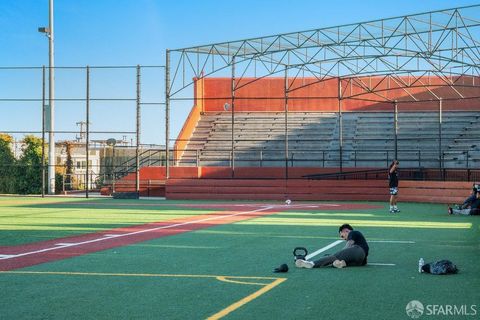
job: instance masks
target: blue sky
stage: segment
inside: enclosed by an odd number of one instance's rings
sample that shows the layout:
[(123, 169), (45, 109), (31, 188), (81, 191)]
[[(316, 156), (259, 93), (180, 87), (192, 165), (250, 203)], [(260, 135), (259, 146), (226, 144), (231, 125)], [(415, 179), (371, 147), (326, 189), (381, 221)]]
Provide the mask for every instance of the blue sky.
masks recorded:
[[(431, 0), (381, 1), (366, 0), (360, 1), (266, 0), (224, 1), (216, 0), (192, 1), (180, 0), (172, 1), (150, 0), (55, 0), (55, 66), (116, 65), (165, 65), (165, 50), (280, 33), (305, 30), (447, 8), (475, 4), (474, 1)], [(48, 25), (48, 0), (0, 0), (0, 66), (40, 66), (48, 64), (48, 43), (46, 37), (37, 32), (37, 27)], [(23, 97), (41, 97), (41, 78), (38, 71), (0, 71), (0, 98)], [(0, 131), (36, 130), (40, 128), (38, 104), (7, 104), (0, 101)], [(102, 130), (111, 127), (112, 120), (119, 124), (114, 127), (127, 131), (133, 130), (131, 120), (122, 119), (119, 115), (124, 113), (127, 119), (133, 116), (131, 107), (125, 107), (126, 112), (112, 112), (112, 107), (107, 106), (99, 107), (92, 121), (94, 129)], [(162, 111), (145, 108), (142, 121), (142, 142), (163, 144), (163, 135)], [(134, 80), (134, 74), (126, 70), (124, 75), (96, 75), (96, 95), (124, 94), (134, 96), (134, 87), (123, 90), (123, 85), (115, 86), (116, 78), (128, 77), (130, 85)], [(84, 90), (83, 73), (66, 72), (57, 74), (57, 96), (82, 96)], [(73, 109), (71, 104), (58, 111), (56, 130), (76, 130), (75, 122), (82, 120), (82, 103)], [(163, 93), (152, 88), (163, 88), (163, 79), (151, 88), (145, 87), (145, 95), (151, 95), (152, 100), (160, 99)], [(172, 139), (176, 136), (186, 115), (184, 109), (172, 126)], [(145, 82), (162, 78), (161, 73), (152, 71), (150, 75), (146, 73), (144, 77)], [(130, 123), (123, 128), (121, 124), (126, 121)]]

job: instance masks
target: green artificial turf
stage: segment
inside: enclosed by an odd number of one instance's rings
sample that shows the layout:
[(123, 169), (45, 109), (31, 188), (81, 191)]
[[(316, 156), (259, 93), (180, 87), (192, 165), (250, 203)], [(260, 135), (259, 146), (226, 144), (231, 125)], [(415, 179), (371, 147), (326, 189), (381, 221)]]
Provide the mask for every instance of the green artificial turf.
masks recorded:
[(18, 245), (76, 235), (101, 231), (129, 226), (180, 218), (212, 212), (210, 210), (191, 208), (180, 208), (173, 204), (165, 206), (165, 202), (153, 202), (149, 200), (123, 200), (101, 199), (29, 198), (6, 198), (0, 197), (0, 246)]
[[(444, 205), (424, 204), (400, 204), (401, 213), (394, 215), (389, 214), (385, 203), (371, 203), (382, 205), (382, 209), (346, 210), (299, 209), (292, 207), (287, 211), (243, 221), (174, 235), (67, 259), (33, 266), (16, 271), (40, 273), (0, 273), (1, 292), (0, 301), (1, 319), (205, 319), (263, 288), (259, 285), (222, 281), (210, 276), (259, 277), (264, 280), (252, 279), (240, 281), (272, 283), (276, 277), (287, 280), (228, 314), (225, 319), (408, 319), (404, 309), (410, 300), (419, 300), (425, 305), (478, 305), (480, 294), (479, 217), (447, 216)], [(3, 206), (0, 198), (0, 233), (22, 235), (22, 241), (16, 241), (13, 236), (1, 237), (0, 246), (42, 240), (32, 226), (43, 228), (62, 225), (64, 231), (55, 230), (51, 236), (95, 230), (206, 213), (212, 210), (179, 207), (179, 202), (132, 201), (133, 206), (118, 206), (115, 200), (102, 199), (97, 206), (57, 202), (49, 199), (45, 203), (28, 199)], [(298, 269), (294, 267), (292, 251), (296, 246), (305, 246), (312, 252), (338, 240), (338, 223), (350, 223), (370, 240), (369, 262), (395, 264), (391, 266), (352, 267), (343, 269)], [(418, 273), (418, 260), (422, 256), (427, 262), (449, 258), (461, 268), (458, 275), (438, 276)], [(274, 274), (272, 269), (285, 262), (291, 268), (288, 273)], [(461, 319), (470, 317), (451, 316), (444, 319)], [(327, 251), (341, 250), (341, 244)]]

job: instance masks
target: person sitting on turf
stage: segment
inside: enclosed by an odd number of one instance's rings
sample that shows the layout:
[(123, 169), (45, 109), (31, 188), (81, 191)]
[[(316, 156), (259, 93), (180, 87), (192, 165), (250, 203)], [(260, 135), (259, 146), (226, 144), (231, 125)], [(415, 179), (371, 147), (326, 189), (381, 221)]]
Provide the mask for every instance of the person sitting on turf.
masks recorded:
[(476, 196), (476, 197), (474, 201), (472, 201), (468, 207), (463, 209), (454, 209), (450, 207), (448, 209), (448, 213), (450, 214), (473, 215), (480, 215), (480, 191), (479, 193), (477, 189)]
[(473, 186), (472, 191), (468, 198), (460, 205), (456, 204), (454, 206), (455, 209), (466, 209), (470, 207), (472, 203), (476, 200), (476, 193), (479, 192), (479, 185), (476, 183), (474, 183)]
[(367, 264), (367, 257), (369, 253), (369, 247), (367, 242), (362, 233), (358, 231), (354, 231), (352, 227), (348, 224), (344, 224), (339, 227), (339, 233), (341, 238), (347, 241), (344, 249), (332, 255), (325, 256), (315, 261), (309, 261), (301, 259), (297, 259), (295, 262), (296, 267), (303, 268), (315, 268), (324, 267), (332, 265), (337, 268), (342, 268), (348, 266), (362, 266)]

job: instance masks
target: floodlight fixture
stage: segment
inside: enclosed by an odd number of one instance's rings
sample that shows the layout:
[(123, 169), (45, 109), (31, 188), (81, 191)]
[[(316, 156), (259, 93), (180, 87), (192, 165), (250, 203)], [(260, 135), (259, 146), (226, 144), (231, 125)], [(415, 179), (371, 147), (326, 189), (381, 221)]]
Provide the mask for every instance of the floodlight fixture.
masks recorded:
[(48, 27), (39, 27), (38, 30), (38, 32), (47, 34), (48, 36), (50, 33), (50, 28)]

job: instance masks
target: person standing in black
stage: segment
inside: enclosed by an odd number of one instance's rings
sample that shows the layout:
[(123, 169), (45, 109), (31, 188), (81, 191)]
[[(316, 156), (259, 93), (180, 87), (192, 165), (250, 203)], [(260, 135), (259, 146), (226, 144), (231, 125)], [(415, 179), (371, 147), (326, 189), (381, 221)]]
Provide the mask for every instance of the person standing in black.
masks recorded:
[(397, 169), (399, 165), (399, 161), (395, 159), (396, 160), (393, 160), (389, 167), (388, 178), (389, 182), (390, 202), (390, 213), (396, 213), (400, 212), (400, 211), (397, 206), (398, 186), (399, 183)]

